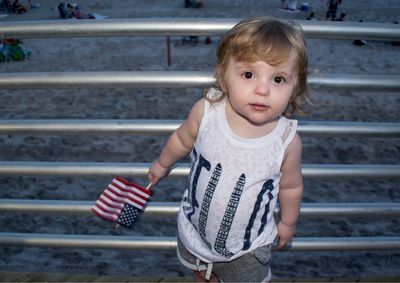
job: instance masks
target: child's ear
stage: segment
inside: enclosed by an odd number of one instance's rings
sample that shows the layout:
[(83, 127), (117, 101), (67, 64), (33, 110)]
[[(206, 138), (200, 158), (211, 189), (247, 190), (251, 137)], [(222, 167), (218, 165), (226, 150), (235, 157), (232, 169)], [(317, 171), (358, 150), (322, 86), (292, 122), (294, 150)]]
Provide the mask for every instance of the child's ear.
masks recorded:
[(220, 87), (222, 92), (225, 93), (227, 92), (227, 89), (225, 84), (223, 80), (220, 78), (219, 80), (218, 78), (218, 83)]
[(216, 69), (215, 77), (217, 81), (218, 86), (219, 86), (221, 91), (225, 93), (227, 89), (224, 80), (224, 75), (220, 66), (219, 65)]
[(227, 93), (226, 88), (224, 84), (220, 84), (221, 90), (223, 93), (226, 93), (226, 91)]

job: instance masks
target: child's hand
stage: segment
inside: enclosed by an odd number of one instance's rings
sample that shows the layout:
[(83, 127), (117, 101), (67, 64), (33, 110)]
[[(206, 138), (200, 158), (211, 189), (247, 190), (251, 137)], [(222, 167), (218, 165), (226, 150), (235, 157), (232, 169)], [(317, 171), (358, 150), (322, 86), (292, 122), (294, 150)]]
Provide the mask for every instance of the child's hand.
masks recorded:
[(169, 170), (169, 168), (164, 167), (159, 163), (158, 159), (154, 161), (149, 169), (148, 173), (148, 177), (149, 181), (152, 185), (156, 185), (159, 181), (162, 178), (168, 174)]
[(278, 231), (278, 236), (279, 241), (277, 246), (276, 249), (279, 250), (283, 249), (293, 237), (295, 232), (295, 229), (296, 225), (289, 226), (281, 222), (279, 222), (277, 227)]

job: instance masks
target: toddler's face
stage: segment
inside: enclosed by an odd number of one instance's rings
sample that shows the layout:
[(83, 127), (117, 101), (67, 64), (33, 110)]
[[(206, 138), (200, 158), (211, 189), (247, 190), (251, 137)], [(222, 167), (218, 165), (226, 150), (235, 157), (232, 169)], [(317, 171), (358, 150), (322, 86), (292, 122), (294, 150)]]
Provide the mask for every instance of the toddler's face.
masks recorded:
[(292, 50), (287, 61), (280, 66), (274, 67), (263, 61), (249, 62), (240, 62), (231, 57), (226, 70), (223, 79), (220, 83), (223, 91), (228, 94), (230, 105), (235, 113), (249, 121), (251, 124), (260, 125), (276, 121), (278, 118), (286, 109), (293, 92), (297, 77), (297, 65), (296, 56)]

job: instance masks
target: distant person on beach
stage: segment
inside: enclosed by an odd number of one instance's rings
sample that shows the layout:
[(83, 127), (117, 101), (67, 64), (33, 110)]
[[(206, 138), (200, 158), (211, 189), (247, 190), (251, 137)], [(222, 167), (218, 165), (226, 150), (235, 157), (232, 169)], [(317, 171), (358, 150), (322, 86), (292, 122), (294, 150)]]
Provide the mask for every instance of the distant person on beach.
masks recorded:
[(184, 7), (187, 8), (193, 7), (194, 8), (202, 8), (204, 7), (204, 3), (203, 0), (184, 0)]
[(336, 18), (332, 20), (334, 21), (346, 21), (347, 14), (344, 12), (342, 12), (339, 17), (340, 18)]
[[(216, 85), (206, 91), (204, 97), (195, 103), (187, 119), (169, 138), (160, 155), (149, 168), (148, 177), (153, 186), (168, 174), (175, 163), (190, 153), (191, 165), (189, 184), (184, 193), (178, 215), (178, 256), (182, 264), (193, 270), (195, 281), (226, 282), (265, 282), (271, 279), (270, 262), (272, 248), (283, 249), (294, 236), (300, 208), (303, 191), (301, 168), (302, 143), (297, 131), (297, 121), (285, 117), (299, 110), (306, 99), (308, 58), (304, 33), (298, 25), (264, 17), (243, 20), (222, 36), (217, 50)], [(276, 225), (274, 213), (278, 199), (280, 204), (280, 219)]]
[(326, 20), (334, 20), (336, 18), (338, 6), (343, 2), (340, 0), (328, 0), (328, 9), (326, 13)]
[(17, 14), (21, 14), (27, 12), (27, 9), (21, 4), (19, 0), (14, 0), (11, 7), (12, 7), (12, 12)]
[(299, 12), (297, 0), (282, 0), (281, 3), (281, 9), (286, 10), (292, 12)]
[(41, 5), (37, 3), (33, 3), (32, 0), (28, 0), (28, 2), (30, 6), (31, 9), (39, 8), (40, 6)]
[[(21, 14), (27, 12), (27, 8), (18, 0), (14, 0), (11, 5), (11, 9), (13, 13)], [(41, 5), (39, 4), (33, 3), (32, 0), (28, 0), (28, 2), (30, 6), (31, 9), (37, 8)], [(6, 1), (5, 3), (10, 3), (10, 1)]]
[(92, 14), (88, 13), (84, 13), (80, 11), (79, 6), (75, 4), (67, 3), (66, 5), (68, 9), (74, 18), (79, 19), (95, 19), (95, 16)]
[(2, 0), (0, 5), (0, 11), (8, 13), (12, 13), (12, 0)]
[(310, 12), (311, 13), (307, 16), (306, 20), (316, 21), (317, 20), (315, 16), (315, 12), (314, 11)]
[(57, 7), (57, 9), (61, 18), (67, 19), (71, 18), (80, 19), (99, 19), (106, 18), (103, 16), (98, 14), (90, 13), (86, 13), (82, 12), (79, 5), (77, 4), (67, 3), (61, 2)]

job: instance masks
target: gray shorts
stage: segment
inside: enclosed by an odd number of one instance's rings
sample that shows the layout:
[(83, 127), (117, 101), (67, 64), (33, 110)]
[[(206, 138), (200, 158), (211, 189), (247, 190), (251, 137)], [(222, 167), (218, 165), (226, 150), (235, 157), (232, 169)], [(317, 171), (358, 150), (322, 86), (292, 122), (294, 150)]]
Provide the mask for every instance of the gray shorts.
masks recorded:
[(272, 244), (267, 245), (260, 247), (255, 250), (236, 259), (228, 262), (218, 262), (210, 264), (199, 260), (185, 248), (178, 237), (178, 246), (177, 251), (178, 257), (183, 265), (193, 270), (202, 271), (206, 270), (210, 274), (211, 272), (210, 267), (220, 281), (225, 282), (269, 282), (271, 278), (270, 264)]

